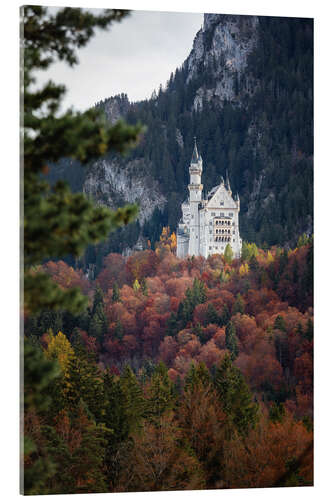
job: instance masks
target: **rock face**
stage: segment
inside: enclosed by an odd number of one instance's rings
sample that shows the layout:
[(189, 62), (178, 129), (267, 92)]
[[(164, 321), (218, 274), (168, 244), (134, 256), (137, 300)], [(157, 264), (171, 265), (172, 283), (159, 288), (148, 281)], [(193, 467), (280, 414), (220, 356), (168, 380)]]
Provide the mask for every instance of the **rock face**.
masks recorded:
[[(137, 159), (128, 161), (115, 157), (107, 157), (94, 163), (90, 168), (86, 176), (83, 187), (83, 192), (94, 199), (97, 204), (102, 204), (114, 209), (120, 205), (126, 203), (137, 203), (140, 207), (138, 219), (141, 225), (150, 218), (155, 208), (163, 209), (167, 200), (162, 194), (156, 181), (146, 175), (147, 170), (146, 160)], [(121, 94), (97, 103), (97, 107), (102, 109), (108, 121), (112, 124), (125, 117), (129, 110), (131, 105), (126, 94)]]
[(108, 98), (103, 101), (101, 101), (95, 106), (102, 109), (108, 121), (113, 124), (126, 115), (130, 108), (130, 103), (126, 94), (121, 94), (116, 96)]
[(258, 16), (241, 16), (214, 14), (204, 14), (204, 26), (197, 34), (194, 41), (192, 50), (186, 62), (188, 69), (187, 83), (199, 76), (200, 72), (209, 69), (214, 76), (211, 86), (200, 86), (194, 99), (194, 108), (198, 111), (202, 106), (203, 99), (210, 100), (214, 99), (221, 103), (225, 100), (230, 101), (237, 101), (237, 96), (235, 79), (240, 79), (244, 75), (248, 92), (253, 92), (254, 83), (244, 74), (247, 64), (247, 58), (256, 44), (257, 36)]
[(145, 221), (150, 218), (155, 208), (162, 209), (166, 202), (166, 198), (160, 193), (157, 182), (145, 176), (145, 161), (137, 159), (126, 163), (118, 158), (100, 160), (93, 164), (89, 172), (86, 177), (83, 188), (84, 193), (93, 198), (98, 204), (102, 204), (114, 209), (125, 202), (138, 204), (140, 208), (138, 219), (141, 225)]

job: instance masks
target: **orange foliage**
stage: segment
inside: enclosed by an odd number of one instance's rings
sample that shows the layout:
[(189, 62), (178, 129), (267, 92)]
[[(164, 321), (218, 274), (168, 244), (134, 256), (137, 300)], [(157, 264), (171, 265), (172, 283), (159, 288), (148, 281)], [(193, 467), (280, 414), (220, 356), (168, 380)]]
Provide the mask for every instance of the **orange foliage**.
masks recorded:
[(151, 276), (155, 274), (158, 262), (158, 258), (156, 254), (151, 250), (144, 250), (146, 251), (136, 252), (127, 259), (126, 265), (126, 269), (128, 273), (130, 282), (131, 283), (136, 280), (141, 281), (145, 277)]
[(309, 484), (313, 484), (312, 469), (312, 453), (313, 437), (311, 432), (307, 431), (303, 424), (295, 421), (288, 411), (281, 423), (274, 423), (263, 416), (260, 423), (255, 430), (251, 431), (245, 442), (237, 438), (230, 442), (226, 443), (225, 452), (225, 460), (228, 465), (226, 469), (225, 487), (233, 488), (269, 487), (273, 486), (286, 485), (293, 480), (292, 474), (288, 474), (287, 465), (292, 460), (299, 461), (298, 474)]

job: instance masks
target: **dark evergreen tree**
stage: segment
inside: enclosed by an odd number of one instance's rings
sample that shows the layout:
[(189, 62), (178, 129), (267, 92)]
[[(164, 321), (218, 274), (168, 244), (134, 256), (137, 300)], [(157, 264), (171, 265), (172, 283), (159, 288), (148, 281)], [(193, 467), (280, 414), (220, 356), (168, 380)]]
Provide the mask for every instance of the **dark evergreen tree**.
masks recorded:
[(237, 357), (239, 352), (238, 347), (238, 342), (236, 333), (236, 329), (234, 323), (231, 321), (227, 324), (226, 329), (226, 346), (229, 350), (231, 355), (231, 359), (233, 360)]
[(258, 405), (254, 402), (250, 391), (240, 371), (233, 364), (230, 356), (226, 355), (217, 369), (215, 379), (215, 386), (219, 395), (221, 404), (223, 409), (230, 419), (231, 426), (235, 428), (242, 436), (246, 436), (249, 430), (255, 426), (258, 419)]

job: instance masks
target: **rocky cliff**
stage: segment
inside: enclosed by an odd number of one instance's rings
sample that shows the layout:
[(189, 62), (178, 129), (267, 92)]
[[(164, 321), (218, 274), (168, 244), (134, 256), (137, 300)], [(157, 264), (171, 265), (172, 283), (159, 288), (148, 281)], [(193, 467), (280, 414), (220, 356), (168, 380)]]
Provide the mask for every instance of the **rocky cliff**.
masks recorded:
[[(245, 73), (247, 65), (247, 58), (255, 46), (258, 38), (258, 16), (243, 16), (212, 14), (204, 14), (204, 26), (197, 34), (194, 41), (192, 50), (186, 62), (188, 69), (187, 84), (201, 72), (208, 71), (212, 77), (210, 85), (202, 85), (197, 89), (194, 101), (195, 111), (202, 108), (203, 98), (210, 102), (213, 98), (223, 104), (223, 100), (233, 101), (237, 99), (235, 80), (238, 82)], [(249, 92), (253, 92), (255, 82), (251, 79), (249, 75), (245, 75), (245, 89)]]
[(97, 203), (105, 205), (113, 209), (125, 203), (137, 203), (140, 209), (138, 219), (141, 225), (150, 218), (155, 208), (163, 209), (166, 202), (165, 196), (161, 193), (157, 182), (150, 177), (146, 176), (147, 166), (144, 160), (140, 159), (136, 159), (126, 162), (116, 157), (102, 160), (95, 163), (91, 166), (87, 175), (83, 186), (83, 190), (88, 196), (93, 198)]
[[(126, 161), (118, 156), (106, 156), (105, 159), (95, 162), (90, 166), (83, 185), (83, 192), (94, 199), (97, 204), (102, 204), (114, 209), (118, 206), (127, 203), (137, 203), (140, 209), (138, 219), (141, 225), (150, 218), (155, 208), (162, 209), (167, 201), (164, 195), (163, 195), (157, 182), (146, 173), (150, 170), (147, 159), (131, 159)], [(122, 94), (114, 97), (107, 98), (103, 101), (99, 102), (96, 106), (102, 109), (108, 121), (113, 124), (120, 119), (124, 119), (131, 108), (130, 103), (126, 94)]]

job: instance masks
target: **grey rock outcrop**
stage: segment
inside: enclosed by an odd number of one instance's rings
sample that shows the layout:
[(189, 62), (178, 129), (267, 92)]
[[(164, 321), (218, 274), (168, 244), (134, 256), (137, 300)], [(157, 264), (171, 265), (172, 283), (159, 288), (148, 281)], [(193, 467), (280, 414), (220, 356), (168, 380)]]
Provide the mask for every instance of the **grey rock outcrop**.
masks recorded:
[(116, 158), (101, 160), (93, 164), (84, 182), (83, 190), (88, 196), (93, 198), (97, 203), (105, 205), (113, 209), (125, 202), (132, 203), (138, 203), (140, 209), (138, 219), (141, 224), (150, 217), (156, 207), (162, 209), (166, 202), (166, 198), (160, 193), (157, 182), (149, 178), (145, 175), (145, 164), (144, 160), (138, 159), (126, 162), (123, 161)]
[(257, 39), (258, 16), (240, 16), (216, 14), (204, 14), (204, 26), (197, 34), (194, 41), (192, 50), (186, 62), (188, 69), (187, 83), (208, 69), (214, 73), (214, 82), (210, 87), (202, 86), (197, 90), (193, 105), (195, 110), (201, 109), (203, 100), (209, 101), (215, 98), (222, 105), (224, 100), (231, 101), (237, 101), (237, 79), (244, 77), (245, 83), (244, 87), (249, 93), (253, 92), (255, 84), (245, 72), (248, 56), (255, 46)]

